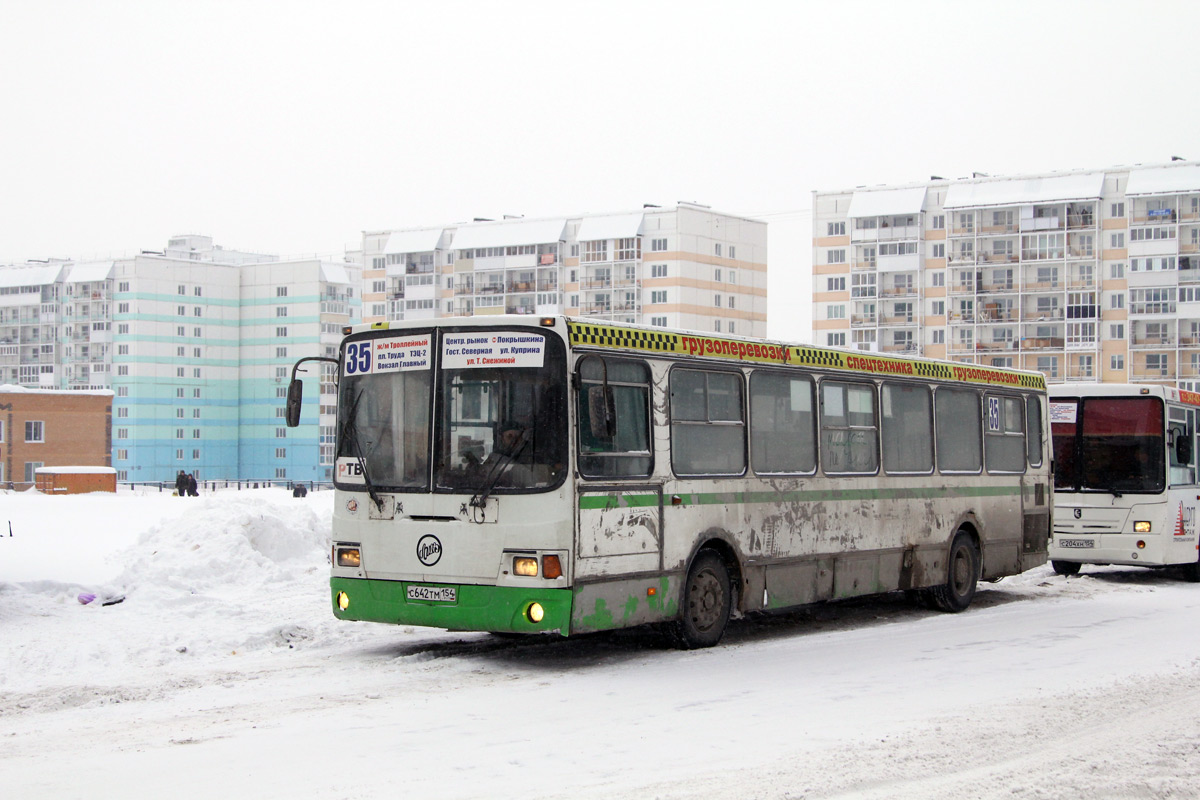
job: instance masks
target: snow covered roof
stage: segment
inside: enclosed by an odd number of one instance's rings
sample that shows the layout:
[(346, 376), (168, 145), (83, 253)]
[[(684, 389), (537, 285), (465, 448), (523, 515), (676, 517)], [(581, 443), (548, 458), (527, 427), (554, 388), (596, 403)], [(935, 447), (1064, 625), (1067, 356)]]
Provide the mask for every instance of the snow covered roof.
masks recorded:
[(115, 468), (99, 466), (48, 466), (44, 467), (35, 468), (35, 474), (112, 474), (116, 472)]
[(954, 183), (949, 186), (944, 206), (948, 209), (988, 206), (1003, 206), (1026, 205), (1088, 199), (1098, 199), (1101, 194), (1105, 176), (1103, 171), (1085, 174), (1023, 179), (1009, 179)]
[(1200, 165), (1188, 164), (1179, 166), (1172, 166), (1134, 170), (1130, 171), (1126, 192), (1127, 196), (1161, 194), (1174, 194), (1200, 191)]
[(920, 213), (924, 202), (927, 187), (922, 186), (914, 188), (866, 191), (854, 191), (848, 211), (848, 218), (857, 218), (887, 216), (900, 216)]
[(444, 229), (438, 226), (437, 228), (433, 228), (396, 231), (390, 234), (383, 250), (384, 254), (400, 254), (430, 252), (438, 248)]
[(321, 262), (320, 267), (322, 280), (328, 283), (343, 284), (350, 284), (351, 280), (348, 273), (343, 265), (338, 264), (331, 262)]
[(590, 241), (627, 238), (632, 238), (642, 234), (643, 214), (639, 212), (630, 214), (606, 215), (583, 218), (576, 237), (580, 241)]
[(531, 220), (515, 220), (458, 226), (451, 246), (457, 250), (474, 249), (484, 247), (500, 247), (558, 242), (563, 240), (566, 223), (565, 219)]
[(98, 262), (75, 264), (69, 267), (66, 282), (71, 283), (82, 283), (103, 281), (110, 277), (113, 269), (113, 262), (107, 261), (105, 262)]
[(37, 286), (53, 283), (57, 281), (65, 265), (61, 264), (46, 265), (29, 267), (24, 266), (0, 268), (0, 287)]

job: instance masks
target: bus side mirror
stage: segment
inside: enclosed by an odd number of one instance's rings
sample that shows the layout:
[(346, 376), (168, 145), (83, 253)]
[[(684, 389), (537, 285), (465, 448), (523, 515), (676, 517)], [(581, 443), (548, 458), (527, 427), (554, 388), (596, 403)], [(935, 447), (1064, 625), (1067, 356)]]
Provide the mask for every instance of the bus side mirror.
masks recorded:
[(301, 412), (303, 389), (302, 381), (298, 378), (293, 378), (288, 386), (286, 402), (286, 423), (288, 427), (297, 427), (299, 424)]
[(591, 434), (594, 438), (605, 440), (610, 439), (615, 435), (616, 425), (616, 413), (614, 396), (611, 386), (592, 386), (588, 388), (589, 425)]
[(1182, 465), (1187, 465), (1191, 463), (1193, 453), (1192, 440), (1190, 436), (1186, 435), (1186, 431), (1178, 431), (1175, 438), (1175, 460)]

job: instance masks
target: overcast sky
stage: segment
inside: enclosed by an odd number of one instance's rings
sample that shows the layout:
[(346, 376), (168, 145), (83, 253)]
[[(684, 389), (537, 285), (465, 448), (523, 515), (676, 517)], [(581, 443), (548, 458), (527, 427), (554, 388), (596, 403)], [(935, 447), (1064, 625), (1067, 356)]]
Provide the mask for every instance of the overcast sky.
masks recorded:
[(685, 200), (770, 221), (769, 333), (780, 338), (809, 339), (811, 191), (986, 173), (996, 175), (1200, 158), (1200, 110), (1196, 48), (1200, 2), (771, 2), (421, 2), (69, 2), (0, 0), (0, 110), (0, 264), (33, 258), (106, 256), (162, 248), (173, 233), (205, 233), (225, 247), (282, 254), (337, 254), (360, 245), (362, 230), (428, 225), (512, 214), (531, 216), (620, 211)]

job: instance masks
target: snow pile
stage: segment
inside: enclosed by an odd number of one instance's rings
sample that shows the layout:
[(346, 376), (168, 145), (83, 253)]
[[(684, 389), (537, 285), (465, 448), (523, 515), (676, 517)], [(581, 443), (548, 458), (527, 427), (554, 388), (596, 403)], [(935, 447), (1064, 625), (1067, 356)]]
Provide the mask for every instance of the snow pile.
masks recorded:
[(146, 531), (126, 553), (129, 565), (114, 583), (128, 594), (146, 590), (166, 594), (195, 594), (231, 589), (238, 593), (295, 580), (296, 574), (324, 561), (330, 547), (330, 513), (318, 514), (312, 504), (269, 503), (242, 493), (231, 498), (225, 495), (202, 499), (185, 517), (162, 522)]

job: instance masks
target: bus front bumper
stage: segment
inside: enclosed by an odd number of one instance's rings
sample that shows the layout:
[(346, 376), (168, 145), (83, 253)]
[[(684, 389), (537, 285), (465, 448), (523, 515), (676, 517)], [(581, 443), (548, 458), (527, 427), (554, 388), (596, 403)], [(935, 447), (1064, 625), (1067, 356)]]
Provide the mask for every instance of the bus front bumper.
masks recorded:
[[(456, 631), (478, 631), (524, 633), (558, 632), (566, 637), (570, 631), (573, 590), (529, 587), (509, 587), (330, 577), (332, 609), (338, 619), (433, 627)], [(422, 595), (427, 598), (446, 598), (450, 593), (452, 589), (453, 599), (419, 599)]]
[(1182, 537), (1132, 533), (1108, 534), (1088, 534), (1055, 531), (1049, 550), (1049, 558), (1053, 560), (1091, 564), (1105, 564), (1135, 566), (1152, 566), (1195, 562), (1197, 558), (1196, 536)]

